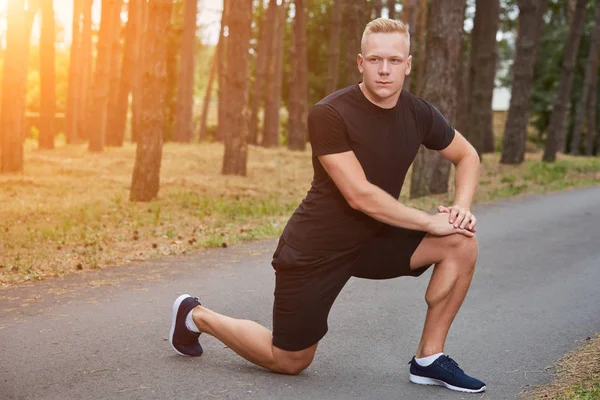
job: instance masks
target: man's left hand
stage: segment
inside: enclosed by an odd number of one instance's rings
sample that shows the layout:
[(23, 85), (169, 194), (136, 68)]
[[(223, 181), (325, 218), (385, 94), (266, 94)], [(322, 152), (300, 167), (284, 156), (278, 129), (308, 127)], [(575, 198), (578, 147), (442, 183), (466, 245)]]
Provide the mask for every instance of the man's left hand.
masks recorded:
[(456, 205), (448, 207), (442, 206), (440, 205), (438, 208), (438, 212), (443, 213), (449, 213), (449, 223), (453, 225), (456, 228), (466, 229), (472, 232), (476, 232), (476, 217), (467, 209)]

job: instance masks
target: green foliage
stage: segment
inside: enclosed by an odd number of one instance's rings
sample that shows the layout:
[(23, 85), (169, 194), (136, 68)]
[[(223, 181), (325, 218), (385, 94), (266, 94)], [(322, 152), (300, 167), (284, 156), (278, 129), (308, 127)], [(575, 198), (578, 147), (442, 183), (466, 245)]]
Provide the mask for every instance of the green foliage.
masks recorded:
[(525, 175), (525, 179), (532, 180), (537, 183), (543, 185), (547, 185), (553, 182), (563, 180), (567, 174), (570, 164), (564, 161), (560, 161), (555, 163), (535, 162), (529, 165), (529, 171)]
[[(28, 62), (27, 90), (26, 95), (26, 111), (31, 112), (40, 112), (40, 69), (39, 46), (32, 45)], [(70, 62), (70, 48), (63, 48), (56, 46), (56, 58), (55, 62), (56, 68), (56, 113), (64, 113), (66, 108), (68, 89), (68, 77)]]
[(580, 386), (576, 386), (571, 392), (571, 393), (561, 399), (566, 400), (600, 400), (600, 382), (595, 382), (589, 388), (584, 388)]
[[(544, 27), (538, 52), (535, 67), (531, 109), (532, 125), (536, 128), (541, 139), (543, 139), (548, 127), (562, 71), (562, 64), (569, 33), (569, 6), (567, 0), (550, 0), (544, 20)], [(576, 106), (581, 96), (583, 89), (583, 79), (589, 51), (591, 36), (594, 24), (594, 2), (590, 2), (586, 15), (585, 23), (575, 69), (572, 90), (568, 100), (570, 104), (570, 112), (568, 124), (568, 131), (572, 128), (574, 121)], [(568, 137), (566, 143), (570, 142)]]

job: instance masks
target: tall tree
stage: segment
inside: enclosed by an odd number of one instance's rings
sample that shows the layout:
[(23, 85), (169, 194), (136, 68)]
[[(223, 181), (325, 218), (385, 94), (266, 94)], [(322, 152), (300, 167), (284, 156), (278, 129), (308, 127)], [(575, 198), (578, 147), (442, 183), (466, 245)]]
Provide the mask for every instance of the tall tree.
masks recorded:
[(176, 116), (178, 109), (177, 98), (179, 86), (179, 67), (180, 55), (183, 39), (184, 20), (185, 0), (174, 0), (170, 26), (168, 34), (169, 40), (167, 51), (167, 111), (164, 129), (164, 137), (165, 141), (175, 140), (175, 126)]
[(279, 147), (280, 115), (283, 68), (283, 56), (285, 32), (285, 27), (288, 8), (285, 0), (278, 6), (275, 35), (272, 38), (272, 56), (269, 61), (268, 72), (270, 79), (267, 80), (265, 103), (263, 134), (261, 146), (266, 147)]
[(420, 65), (424, 64), (426, 51), (426, 40), (428, 8), (428, 0), (419, 0), (418, 11), (418, 22), (416, 32), (417, 40), (417, 48), (410, 50), (414, 53), (416, 50), (417, 57), (415, 61), (413, 58), (413, 68), (415, 68), (414, 75), (412, 79), (416, 79), (416, 83), (414, 84), (412, 89), (415, 93), (420, 94), (423, 84), (425, 67)]
[(396, 0), (387, 0), (388, 15), (389, 19), (396, 19)]
[(336, 90), (337, 86), (339, 71), (340, 47), (340, 42), (342, 19), (344, 12), (344, 4), (342, 0), (334, 0), (332, 10), (332, 21), (330, 31), (328, 59), (328, 73), (326, 94), (330, 94)]
[(52, 0), (46, 0), (41, 3), (41, 14), (42, 20), (40, 38), (40, 106), (39, 147), (45, 149), (54, 149), (54, 124), (56, 116), (56, 77), (55, 54), (55, 39), (56, 39), (54, 10)]
[(31, 30), (34, 16), (37, 10), (36, 3), (29, 4), (29, 9), (25, 10), (24, 0), (12, 0), (8, 2), (7, 17), (6, 48), (4, 54), (4, 59), (2, 85), (2, 103), (0, 119), (1, 150), (0, 157), (0, 172), (7, 173), (23, 171), (23, 145), (24, 135), (22, 122), (24, 118), (27, 72), (27, 67), (29, 55)]
[(289, 116), (289, 128), (287, 145), (290, 150), (305, 150), (307, 134), (308, 92), (307, 52), (306, 37), (306, 19), (307, 13), (305, 0), (294, 0), (295, 8), (295, 14), (293, 26), (293, 37), (291, 62), (290, 87)]
[(543, 26), (543, 17), (548, 4), (548, 0), (519, 0), (518, 34), (516, 44), (516, 50), (513, 65), (513, 74), (510, 105), (504, 132), (502, 154), (500, 162), (504, 164), (521, 164), (524, 160), (526, 141), (526, 136), (529, 117), (529, 108), (536, 55)]
[[(416, 31), (418, 12), (417, 8), (418, 6), (418, 0), (403, 0), (403, 6), (401, 16), (402, 22), (408, 26), (411, 40), (411, 49), (413, 48), (416, 42)], [(412, 80), (411, 75), (406, 77), (403, 87), (407, 90), (411, 92), (412, 84)]]
[(466, 55), (469, 35), (463, 28), (460, 45), (460, 49), (459, 53), (461, 56), (459, 63), (457, 74), (458, 95), (457, 104), (455, 128), (462, 133), (465, 131), (465, 126), (468, 122), (468, 112), (470, 104), (470, 95), (465, 95), (461, 96), (460, 93), (468, 93), (469, 84), (468, 80), (469, 72), (469, 57)]
[(265, 82), (267, 82), (267, 69), (270, 57), (272, 54), (272, 40), (270, 40), (275, 34), (274, 30), (276, 26), (277, 12), (277, 0), (270, 0), (268, 7), (261, 24), (260, 38), (258, 43), (256, 64), (255, 77), (251, 88), (250, 103), (250, 116), (248, 138), (248, 143), (253, 144), (258, 144), (259, 120), (259, 114), (261, 106), (263, 102)]
[[(428, 27), (427, 46), (425, 65), (427, 78), (423, 90), (422, 97), (431, 102), (451, 123), (455, 122), (457, 90), (456, 78), (458, 71), (460, 52), (460, 44), (464, 19), (466, 0), (432, 0), (430, 22)], [(439, 154), (439, 152), (421, 148), (414, 163), (413, 168), (410, 193), (412, 198), (423, 196), (432, 193), (436, 194), (448, 192), (448, 182), (450, 170), (450, 163)]]
[(172, 0), (153, 0), (147, 4), (148, 11), (144, 34), (146, 48), (143, 67), (142, 96), (142, 116), (140, 136), (138, 142), (130, 192), (130, 201), (149, 201), (157, 197), (159, 189), (163, 139), (163, 131), (166, 109), (166, 79), (167, 45), (168, 39), (164, 32), (168, 32), (172, 8)]
[(364, 13), (367, 8), (366, 0), (351, 0), (346, 2), (344, 10), (344, 29), (346, 48), (346, 58), (345, 62), (346, 66), (345, 81), (342, 86), (348, 86), (359, 83), (362, 78), (357, 66), (357, 56), (361, 50), (361, 40), (365, 25), (366, 18)]
[(564, 56), (560, 81), (554, 102), (543, 159), (545, 162), (554, 162), (556, 158), (556, 152), (563, 149), (564, 141), (566, 135), (568, 114), (569, 116), (570, 95), (576, 61), (583, 29), (585, 10), (587, 4), (587, 0), (577, 0), (575, 11), (571, 25), (567, 45)]
[(94, 152), (98, 152), (103, 151), (105, 136), (110, 86), (110, 75), (112, 46), (117, 14), (116, 9), (120, 8), (121, 0), (102, 0), (101, 21), (97, 47), (97, 53), (96, 64), (94, 74), (92, 100), (90, 104), (90, 119), (86, 127), (90, 131), (89, 151)]
[(81, 71), (82, 69), (79, 65), (80, 58), (81, 24), (83, 5), (83, 0), (73, 0), (72, 38), (70, 52), (70, 60), (68, 80), (68, 86), (67, 103), (65, 119), (65, 130), (66, 142), (70, 144), (75, 142), (77, 131), (77, 115), (80, 108), (80, 100), (78, 97), (79, 91), (77, 85), (79, 84)]
[(469, 116), (464, 128), (466, 137), (480, 154), (494, 151), (494, 139), (492, 125), (492, 100), (495, 81), (497, 54), (496, 36), (500, 20), (500, 0), (476, 0), (476, 11), (471, 38), (471, 45), (467, 96), (472, 100), (468, 102), (467, 112)]
[(248, 112), (248, 87), (249, 43), (251, 35), (252, 13), (252, 2), (246, 1), (239, 1), (236, 7), (231, 7), (228, 22), (230, 34), (227, 51), (228, 65), (236, 65), (235, 69), (229, 67), (226, 82), (228, 119), (232, 122), (230, 126), (236, 128), (228, 132), (225, 138), (225, 149), (222, 170), (222, 174), (233, 174), (245, 176), (247, 168), (247, 156), (248, 150), (247, 146)]
[[(588, 102), (593, 100), (596, 104), (597, 93), (591, 91), (593, 84), (594, 74), (597, 78), (598, 70), (596, 64), (596, 60), (598, 56), (598, 42), (600, 38), (600, 0), (596, 0), (596, 4), (594, 28), (590, 42), (590, 47), (587, 60), (584, 78), (583, 92), (578, 104), (575, 119), (570, 148), (570, 153), (574, 155), (582, 154), (580, 144), (585, 117), (588, 112)], [(593, 135), (593, 132), (587, 132), (588, 135)]]
[(218, 65), (218, 57), (220, 44), (218, 43), (216, 47), (215, 52), (212, 59), (207, 86), (203, 101), (202, 111), (200, 119), (200, 126), (198, 135), (198, 139), (201, 141), (205, 139), (206, 135), (207, 122), (208, 116), (208, 111), (211, 99), (215, 77), (217, 73)]
[(145, 44), (143, 41), (144, 33), (147, 25), (148, 13), (148, 6), (146, 0), (140, 0), (138, 13), (138, 17), (140, 21), (139, 29), (136, 30), (135, 46), (136, 54), (136, 67), (132, 82), (132, 112), (131, 127), (132, 141), (137, 142), (139, 137), (141, 137), (142, 127), (142, 76), (144, 69)]
[(81, 71), (75, 92), (76, 111), (76, 126), (77, 130), (75, 136), (78, 138), (88, 138), (89, 134), (86, 125), (86, 121), (88, 121), (91, 110), (92, 86), (93, 79), (92, 68), (92, 9), (94, 0), (83, 0), (81, 40), (80, 45), (79, 58), (76, 64)]
[(129, 100), (129, 96), (132, 91), (136, 72), (139, 47), (136, 41), (138, 35), (137, 33), (141, 26), (141, 4), (144, 0), (129, 0), (127, 10), (128, 17), (125, 29), (125, 34), (123, 54), (116, 106), (113, 112), (109, 117), (109, 131), (111, 131), (115, 146), (121, 146), (124, 140)]
[(225, 31), (228, 30), (228, 22), (231, 0), (223, 0), (223, 8), (221, 22), (221, 27), (219, 40), (220, 46), (218, 56), (219, 64), (218, 73), (219, 71), (218, 82), (218, 124), (217, 139), (221, 141), (224, 139), (231, 128), (227, 119), (227, 110), (229, 106), (226, 99), (226, 93), (225, 89), (226, 85), (227, 67), (227, 57), (226, 57), (228, 42), (230, 35), (225, 36)]
[(596, 127), (596, 112), (598, 103), (597, 100), (598, 68), (598, 57), (596, 57), (594, 67), (593, 67), (596, 72), (592, 74), (592, 79), (590, 92), (591, 94), (588, 102), (587, 119), (587, 125), (585, 145), (585, 155), (589, 156), (593, 155), (594, 147), (594, 139), (596, 135), (600, 141), (600, 135), (598, 135)]
[(179, 71), (177, 105), (174, 136), (174, 140), (178, 142), (190, 142), (193, 135), (193, 124), (192, 120), (194, 81), (194, 59), (196, 30), (197, 0), (185, 0), (184, 24)]
[(121, 77), (121, 33), (122, 21), (121, 16), (122, 4), (122, 0), (118, 4), (114, 11), (113, 19), (113, 23), (111, 35), (111, 43), (109, 90), (109, 99), (107, 107), (106, 121), (105, 142), (106, 146), (122, 146), (123, 140), (114, 129), (114, 120), (117, 114)]
[(373, 0), (373, 6), (374, 14), (374, 18), (380, 18), (382, 14), (383, 2), (383, 0)]

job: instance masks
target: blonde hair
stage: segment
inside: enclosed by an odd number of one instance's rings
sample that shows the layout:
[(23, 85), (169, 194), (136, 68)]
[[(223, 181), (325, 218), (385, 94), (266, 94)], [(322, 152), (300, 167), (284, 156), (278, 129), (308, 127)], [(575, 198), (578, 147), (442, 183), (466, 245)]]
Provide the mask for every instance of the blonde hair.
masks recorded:
[(361, 52), (363, 51), (366, 40), (368, 35), (372, 33), (399, 33), (405, 36), (407, 40), (407, 43), (410, 50), (410, 34), (407, 26), (401, 21), (385, 18), (377, 18), (377, 19), (370, 21), (366, 26), (362, 36), (361, 43)]

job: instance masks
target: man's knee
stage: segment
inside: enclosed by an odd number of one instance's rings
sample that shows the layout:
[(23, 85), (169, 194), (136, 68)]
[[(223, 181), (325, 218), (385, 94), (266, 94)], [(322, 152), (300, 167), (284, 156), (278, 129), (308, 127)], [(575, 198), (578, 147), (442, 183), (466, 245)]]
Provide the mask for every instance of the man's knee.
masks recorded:
[(298, 375), (310, 365), (313, 359), (309, 360), (287, 360), (278, 364), (278, 369), (282, 374), (291, 375)]
[(458, 257), (463, 264), (473, 266), (478, 256), (478, 242), (476, 236), (470, 237), (460, 234), (455, 234), (453, 235), (447, 236), (448, 240), (448, 252), (447, 257)]
[(277, 366), (276, 370), (282, 374), (293, 375), (298, 375), (310, 365), (313, 361), (316, 349), (316, 345), (304, 350), (292, 352), (286, 351), (277, 348), (273, 348), (275, 361)]

